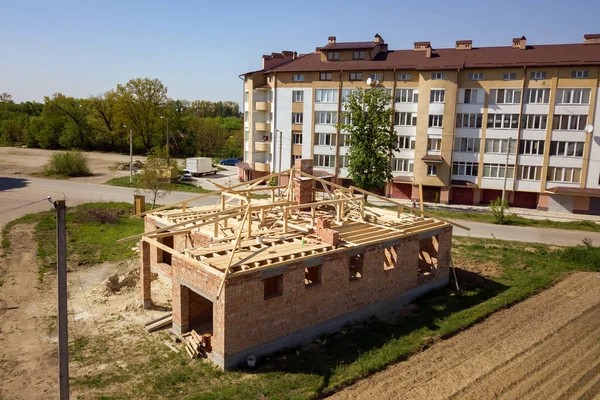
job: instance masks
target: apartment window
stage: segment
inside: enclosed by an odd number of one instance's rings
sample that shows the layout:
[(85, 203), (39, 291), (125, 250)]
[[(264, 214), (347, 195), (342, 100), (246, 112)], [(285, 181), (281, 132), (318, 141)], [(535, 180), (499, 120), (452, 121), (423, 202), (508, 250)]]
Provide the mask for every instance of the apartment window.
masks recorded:
[(294, 76), (293, 74), (293, 81), (296, 82), (304, 82), (304, 75), (295, 74)]
[(351, 134), (341, 134), (340, 137), (340, 142), (341, 140), (340, 146), (343, 147), (350, 147), (351, 143), (350, 144), (351, 138)]
[(320, 74), (320, 80), (323, 81), (331, 81), (332, 79), (332, 73), (328, 73), (322, 72)]
[(452, 168), (452, 174), (459, 176), (478, 176), (478, 172), (479, 164), (478, 162), (460, 162), (454, 161)]
[(316, 89), (315, 92), (315, 102), (318, 103), (337, 103), (338, 99), (338, 90), (336, 89)]
[(547, 79), (547, 73), (545, 72), (531, 72), (530, 77), (530, 79), (535, 80)]
[(244, 121), (248, 121), (249, 116), (249, 112), (247, 111), (245, 111), (244, 114)]
[(249, 140), (249, 131), (247, 130), (245, 130), (244, 135), (244, 140), (247, 141)]
[(407, 112), (395, 112), (394, 117), (394, 125), (405, 126), (416, 126), (417, 118), (417, 113)]
[(318, 266), (309, 267), (304, 269), (305, 273), (305, 287), (309, 287), (313, 286), (318, 285), (321, 283), (321, 277), (322, 265), (316, 265)]
[(515, 73), (503, 73), (503, 80), (516, 80), (517, 78), (517, 74)]
[(556, 102), (558, 104), (589, 104), (590, 96), (590, 89), (585, 89), (576, 88), (572, 89), (557, 89)]
[(348, 125), (352, 125), (352, 114), (349, 112), (342, 112), (340, 118), (340, 124)]
[(283, 275), (277, 275), (263, 280), (264, 288), (264, 300), (266, 300), (274, 297), (281, 296), (283, 292)]
[(482, 176), (488, 178), (504, 178), (506, 172), (506, 177), (512, 179), (514, 175), (514, 165), (509, 165), (507, 169), (505, 168), (505, 164), (484, 164), (483, 168), (483, 172)]
[(470, 152), (479, 153), (480, 149), (480, 138), (464, 138), (456, 137), (454, 144), (454, 152)]
[(356, 60), (364, 60), (365, 58), (365, 52), (363, 51), (354, 51), (353, 54), (353, 59)]
[(363, 277), (364, 254), (359, 254), (354, 256), (350, 257), (349, 264), (349, 280), (354, 281), (359, 279)]
[[(485, 153), (495, 153), (506, 154), (508, 151), (512, 154), (516, 153), (516, 140), (502, 139), (485, 139)], [(510, 142), (510, 150), (509, 147), (509, 140)]]
[(430, 176), (437, 176), (437, 165), (429, 164), (431, 165), (427, 165), (427, 175)]
[(415, 149), (415, 139), (414, 137), (406, 136), (398, 136), (398, 148), (401, 149)]
[(314, 165), (318, 167), (334, 167), (334, 157), (336, 156), (331, 155), (315, 154), (314, 157)]
[(587, 70), (576, 70), (572, 71), (572, 78), (578, 78), (580, 79), (589, 77), (589, 71)]
[(317, 145), (328, 146), (335, 146), (336, 142), (336, 134), (334, 133), (317, 133), (317, 138), (316, 143)]
[(291, 167), (295, 166), (296, 159), (297, 160), (302, 159), (302, 156), (300, 155), (292, 155), (291, 160)]
[(539, 181), (541, 178), (542, 166), (531, 166), (523, 165), (518, 167), (517, 174), (517, 179)]
[(384, 264), (383, 269), (387, 271), (387, 270), (391, 270), (395, 268), (397, 264), (398, 260), (398, 258), (397, 249), (394, 247), (384, 248)]
[(302, 124), (303, 122), (303, 113), (292, 113), (292, 124)]
[(557, 182), (576, 183), (580, 182), (581, 176), (581, 169), (579, 168), (552, 167), (548, 167), (547, 176), (547, 181)]
[(409, 73), (401, 73), (397, 75), (398, 82), (399, 81), (410, 81), (411, 79), (411, 74)]
[(468, 114), (464, 113), (458, 113), (456, 120), (456, 128), (481, 128), (482, 124), (483, 114), (481, 113), (472, 113)]
[(414, 164), (412, 159), (396, 158), (392, 158), (392, 170), (395, 172), (413, 172), (413, 168)]
[(432, 72), (431, 79), (436, 80), (445, 80), (446, 78), (446, 72)]
[(301, 132), (292, 132), (292, 136), (293, 144), (302, 144), (303, 140), (303, 136)]
[(587, 115), (553, 115), (553, 129), (558, 130), (583, 130), (585, 127), (587, 119)]
[(418, 101), (418, 89), (396, 89), (395, 100), (396, 102), (403, 103), (417, 103)]
[(373, 73), (369, 75), (369, 78), (373, 79), (371, 80), (379, 81), (379, 82), (383, 81), (383, 74), (379, 73)]
[(248, 102), (249, 100), (249, 92), (247, 91), (246, 90), (245, 95), (244, 99), (245, 97), (245, 102)]
[(476, 81), (483, 80), (484, 78), (484, 73), (469, 73), (468, 78), (468, 79), (472, 81)]
[(495, 104), (519, 104), (521, 96), (521, 89), (492, 89), (490, 92), (490, 97)]
[(299, 91), (292, 91), (292, 102), (303, 102), (303, 93), (305, 93), (301, 90), (297, 90)]
[(430, 103), (444, 103), (445, 94), (445, 90), (443, 89), (432, 89), (430, 92)]
[(436, 151), (440, 151), (441, 149), (441, 142), (442, 142), (441, 138), (428, 138), (427, 143), (427, 150)]
[(342, 168), (348, 168), (349, 166), (349, 157), (344, 155), (342, 156), (340, 156), (340, 165), (338, 165)]
[(536, 115), (528, 114), (524, 116), (525, 122), (525, 128), (528, 129), (545, 130), (547, 126), (547, 115)]
[(527, 103), (538, 104), (548, 104), (550, 96), (550, 89), (527, 89), (525, 99)]
[(350, 72), (349, 75), (349, 80), (352, 81), (361, 81), (362, 79), (362, 72)]
[(342, 102), (346, 103), (347, 102), (349, 97), (356, 89), (342, 89)]
[(544, 140), (521, 140), (519, 143), (519, 154), (532, 155), (543, 155), (544, 151)]
[(443, 124), (443, 115), (438, 115), (434, 114), (429, 116), (429, 127), (436, 127), (441, 128)]
[(552, 141), (550, 147), (550, 155), (553, 156), (579, 157), (583, 157), (584, 142), (574, 142), (556, 141)]
[(327, 59), (330, 60), (339, 60), (339, 52), (328, 52), (327, 55)]
[(488, 114), (488, 118), (487, 127), (497, 129), (516, 129), (518, 126), (519, 118), (519, 114)]
[(333, 124), (337, 124), (337, 112), (329, 111), (318, 111), (316, 112), (315, 113), (315, 124), (327, 124), (331, 125)]
[(464, 98), (463, 103), (468, 104), (477, 104), (478, 102), (478, 94), (479, 90), (477, 89), (465, 89), (464, 92)]

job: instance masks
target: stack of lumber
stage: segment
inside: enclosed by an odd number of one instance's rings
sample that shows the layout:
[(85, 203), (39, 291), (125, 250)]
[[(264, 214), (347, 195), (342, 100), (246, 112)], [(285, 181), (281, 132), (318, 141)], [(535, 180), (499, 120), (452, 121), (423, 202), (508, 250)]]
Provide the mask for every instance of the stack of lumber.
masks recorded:
[(156, 319), (145, 324), (145, 326), (148, 332), (152, 332), (157, 330), (170, 324), (172, 324), (173, 316), (172, 318), (172, 313), (171, 313)]
[(186, 351), (191, 359), (200, 357), (207, 358), (206, 352), (202, 343), (202, 339), (195, 330), (191, 330), (191, 331), (182, 335)]

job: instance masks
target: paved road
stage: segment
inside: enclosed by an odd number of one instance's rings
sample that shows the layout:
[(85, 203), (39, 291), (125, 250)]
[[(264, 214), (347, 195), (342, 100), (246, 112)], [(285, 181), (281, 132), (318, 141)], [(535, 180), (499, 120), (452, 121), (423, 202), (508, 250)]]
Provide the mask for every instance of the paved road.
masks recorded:
[[(135, 189), (61, 180), (52, 180), (36, 178), (26, 178), (4, 177), (0, 176), (0, 226), (11, 220), (29, 213), (51, 209), (52, 205), (45, 201), (23, 207), (21, 206), (50, 196), (54, 199), (60, 199), (66, 196), (68, 205), (97, 201), (117, 201), (132, 202)], [(600, 245), (600, 233), (577, 231), (569, 231), (541, 228), (502, 226), (475, 222), (457, 221), (461, 224), (471, 228), (471, 232), (458, 228), (453, 229), (456, 235), (519, 241), (544, 243), (558, 245), (576, 245), (581, 244), (583, 238), (591, 238), (595, 245)], [(172, 192), (169, 196), (159, 201), (164, 204), (172, 203), (194, 197), (192, 193)], [(189, 204), (196, 205), (214, 204), (217, 199), (211, 195), (198, 201)]]

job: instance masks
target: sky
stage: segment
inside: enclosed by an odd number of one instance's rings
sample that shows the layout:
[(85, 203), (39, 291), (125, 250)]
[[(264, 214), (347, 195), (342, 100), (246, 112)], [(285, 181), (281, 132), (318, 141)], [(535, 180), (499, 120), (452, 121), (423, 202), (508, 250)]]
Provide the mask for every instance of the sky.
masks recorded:
[(529, 44), (564, 43), (581, 43), (585, 33), (600, 33), (600, 1), (458, 1), (419, 1), (411, 2), (380, 0), (371, 2), (348, 0), (344, 1), (310, 0), (291, 3), (284, 1), (147, 1), (130, 0), (78, 1), (0, 0), (0, 93), (9, 92), (17, 102), (30, 100), (43, 101), (44, 96), (59, 92), (76, 98), (97, 95), (137, 77), (159, 78), (167, 87), (169, 97), (179, 99), (241, 102), (243, 90), (239, 74), (261, 68), (261, 55), (284, 50), (306, 53), (326, 44), (328, 36), (336, 36), (338, 41), (370, 41), (377, 32), (382, 36), (391, 49), (409, 49), (417, 41), (430, 41), (433, 48), (453, 47), (456, 40), (472, 39), (474, 46), (509, 46), (512, 38), (526, 35)]

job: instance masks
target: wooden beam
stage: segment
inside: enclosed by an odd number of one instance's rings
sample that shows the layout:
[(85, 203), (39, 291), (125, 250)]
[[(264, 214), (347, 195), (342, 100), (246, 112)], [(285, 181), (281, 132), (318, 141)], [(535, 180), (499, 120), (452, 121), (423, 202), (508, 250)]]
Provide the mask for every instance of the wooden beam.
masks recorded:
[(423, 216), (424, 209), (423, 190), (422, 183), (419, 183), (419, 202), (421, 214), (422, 218)]

